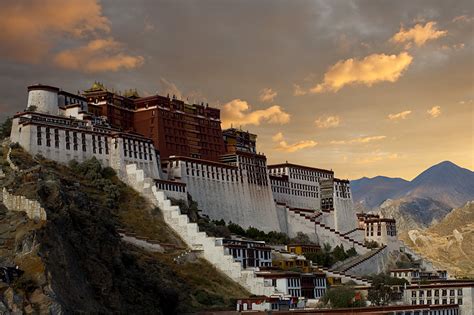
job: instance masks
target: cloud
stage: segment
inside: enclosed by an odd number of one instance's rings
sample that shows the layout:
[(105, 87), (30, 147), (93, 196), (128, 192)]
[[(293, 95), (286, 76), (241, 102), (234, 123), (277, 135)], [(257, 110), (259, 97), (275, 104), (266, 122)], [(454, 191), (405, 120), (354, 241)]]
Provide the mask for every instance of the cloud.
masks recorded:
[(293, 94), (295, 96), (301, 96), (307, 94), (307, 93), (300, 85), (296, 84), (293, 85), (294, 89)]
[(284, 139), (284, 135), (280, 132), (279, 132), (272, 137), (272, 141), (277, 142), (276, 148), (277, 150), (286, 152), (290, 153), (298, 151), (304, 149), (314, 147), (317, 145), (317, 142), (312, 140), (303, 140), (296, 142), (292, 144), (288, 144)]
[(179, 88), (178, 89), (177, 85), (169, 81), (164, 78), (160, 78), (160, 83), (162, 91), (160, 91), (160, 93), (167, 94), (169, 94), (170, 97), (176, 96), (176, 98), (183, 100), (183, 94)]
[(247, 102), (239, 99), (235, 99), (223, 105), (221, 112), (222, 122), (223, 127), (226, 128), (232, 124), (237, 126), (242, 125), (260, 125), (260, 123), (265, 122), (272, 124), (287, 124), (290, 120), (290, 114), (286, 113), (280, 106), (274, 105), (265, 109), (261, 110), (249, 111), (250, 107)]
[(441, 115), (441, 107), (439, 106), (433, 106), (431, 109), (427, 110), (427, 112), (432, 118), (436, 118)]
[(274, 98), (277, 96), (277, 92), (272, 90), (271, 88), (265, 88), (261, 90), (260, 93), (259, 97), (260, 101), (265, 102), (273, 102)]
[(2, 44), (0, 55), (20, 62), (37, 63), (43, 60), (59, 38), (66, 36), (70, 38), (82, 38), (100, 33), (110, 33), (110, 21), (102, 15), (101, 5), (95, 0), (71, 0), (67, 1), (55, 0), (33, 1), (19, 0), (2, 3), (0, 14), (0, 40)]
[(402, 74), (412, 62), (413, 57), (406, 52), (403, 52), (397, 55), (373, 54), (368, 56), (361, 60), (351, 58), (346, 60), (341, 60), (334, 65), (325, 73), (323, 82), (310, 89), (310, 93), (320, 93), (329, 91), (336, 92), (346, 85), (358, 83), (367, 85), (369, 87), (376, 83), (385, 81), (392, 82), (397, 81)]
[(393, 114), (389, 114), (388, 117), (389, 120), (395, 120), (393, 121), (404, 119), (406, 119), (412, 112), (411, 110), (407, 110), (397, 113)]
[(54, 58), (54, 63), (59, 66), (65, 69), (75, 70), (90, 73), (109, 71), (117, 71), (123, 69), (131, 69), (136, 68), (142, 65), (145, 59), (141, 56), (134, 56), (123, 53), (123, 45), (111, 38), (107, 39), (97, 39), (89, 41), (85, 46), (81, 46), (76, 48), (68, 49), (58, 53)]
[(396, 153), (382, 152), (374, 152), (369, 155), (369, 156), (361, 158), (356, 159), (355, 163), (360, 164), (370, 164), (381, 161), (388, 160), (395, 160), (400, 158), (401, 156), (400, 155)]
[(360, 137), (349, 140), (341, 140), (331, 141), (330, 144), (335, 144), (339, 145), (344, 144), (342, 145), (349, 144), (363, 144), (370, 143), (370, 142), (382, 140), (386, 138), (386, 136), (382, 135), (378, 136), (376, 136)]
[(455, 22), (469, 23), (474, 20), (474, 18), (472, 17), (470, 17), (466, 15), (460, 15), (462, 16), (457, 16), (454, 18), (453, 18), (452, 22), (457, 23)]
[(419, 47), (424, 45), (427, 41), (436, 39), (447, 35), (448, 32), (446, 31), (437, 30), (436, 26), (436, 22), (430, 21), (432, 22), (427, 22), (424, 26), (421, 24), (417, 24), (412, 28), (408, 29), (404, 29), (402, 25), (399, 32), (394, 35), (390, 40), (395, 43), (407, 43), (409, 46), (412, 43)]
[(339, 116), (328, 116), (326, 117), (321, 117), (316, 120), (315, 121), (315, 125), (320, 128), (331, 128), (339, 126), (340, 122), (341, 121)]

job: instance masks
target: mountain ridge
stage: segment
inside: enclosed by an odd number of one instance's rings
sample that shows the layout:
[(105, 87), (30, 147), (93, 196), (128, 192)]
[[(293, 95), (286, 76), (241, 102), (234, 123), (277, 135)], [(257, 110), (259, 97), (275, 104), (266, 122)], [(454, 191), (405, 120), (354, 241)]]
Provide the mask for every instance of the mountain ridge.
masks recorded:
[(367, 209), (373, 209), (379, 207), (388, 199), (394, 200), (403, 198), (424, 199), (430, 199), (443, 204), (448, 208), (454, 208), (462, 206), (469, 201), (474, 200), (474, 172), (468, 169), (459, 166), (450, 161), (443, 161), (428, 168), (422, 172), (412, 180), (408, 181), (401, 178), (395, 178), (384, 176), (376, 176), (371, 178), (363, 177), (359, 179), (351, 181), (354, 202), (362, 206)]

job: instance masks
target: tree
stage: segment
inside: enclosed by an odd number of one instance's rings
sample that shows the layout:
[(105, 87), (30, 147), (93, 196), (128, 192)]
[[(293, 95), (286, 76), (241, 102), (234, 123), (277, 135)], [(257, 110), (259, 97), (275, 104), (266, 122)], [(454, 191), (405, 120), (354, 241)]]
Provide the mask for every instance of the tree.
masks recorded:
[(339, 286), (328, 289), (326, 293), (321, 300), (324, 304), (329, 305), (333, 308), (341, 308), (360, 307), (365, 306), (366, 302), (358, 291), (357, 293), (354, 288), (350, 286)]
[(12, 119), (13, 118), (9, 117), (0, 125), (0, 140), (4, 139), (10, 136), (12, 125)]
[(387, 305), (394, 299), (396, 291), (392, 289), (395, 286), (401, 286), (409, 282), (405, 279), (394, 278), (384, 274), (380, 274), (372, 277), (372, 284), (370, 290), (369, 288), (367, 299), (373, 304), (378, 306)]

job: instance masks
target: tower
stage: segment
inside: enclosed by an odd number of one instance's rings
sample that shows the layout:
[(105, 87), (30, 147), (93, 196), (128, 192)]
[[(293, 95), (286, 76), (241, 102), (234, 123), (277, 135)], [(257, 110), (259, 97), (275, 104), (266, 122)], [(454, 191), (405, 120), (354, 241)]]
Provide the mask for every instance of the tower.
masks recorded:
[(28, 98), (27, 107), (30, 108), (35, 107), (38, 112), (46, 113), (56, 115), (58, 112), (58, 96), (59, 88), (51, 86), (38, 84), (37, 85), (28, 86)]

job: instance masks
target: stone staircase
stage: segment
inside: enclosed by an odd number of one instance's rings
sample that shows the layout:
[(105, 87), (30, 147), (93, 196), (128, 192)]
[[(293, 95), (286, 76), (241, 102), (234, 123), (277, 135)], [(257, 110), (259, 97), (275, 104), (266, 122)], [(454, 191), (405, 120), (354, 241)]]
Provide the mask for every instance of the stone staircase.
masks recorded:
[(306, 212), (299, 211), (291, 208), (286, 208), (290, 211), (298, 215), (303, 219), (308, 222), (315, 225), (317, 234), (326, 235), (331, 238), (339, 240), (339, 243), (343, 245), (347, 248), (354, 247), (358, 253), (362, 253), (364, 254), (370, 250), (369, 248), (362, 243), (328, 226), (321, 222), (317, 221), (317, 217), (313, 215)]
[(179, 206), (172, 206), (170, 200), (166, 198), (164, 192), (157, 189), (152, 178), (145, 178), (143, 170), (137, 168), (135, 164), (126, 165), (126, 176), (122, 179), (148, 199), (151, 203), (160, 208), (163, 213), (165, 222), (180, 236), (190, 249), (201, 250), (204, 258), (211, 263), (214, 267), (245, 288), (254, 295), (260, 295), (269, 296), (275, 293), (275, 288), (270, 286), (265, 286), (264, 279), (256, 276), (254, 270), (246, 270), (242, 269), (241, 264), (234, 261), (233, 256), (224, 253), (224, 246), (216, 245), (215, 237), (208, 237), (205, 232), (200, 232), (197, 224), (190, 222), (187, 215), (182, 215)]
[(353, 275), (347, 274), (341, 271), (330, 269), (332, 268), (321, 267), (317, 267), (320, 269), (325, 273), (327, 277), (336, 277), (341, 278), (341, 282), (344, 283), (351, 281), (355, 282), (358, 285), (362, 285), (371, 286), (371, 281), (362, 277)]

